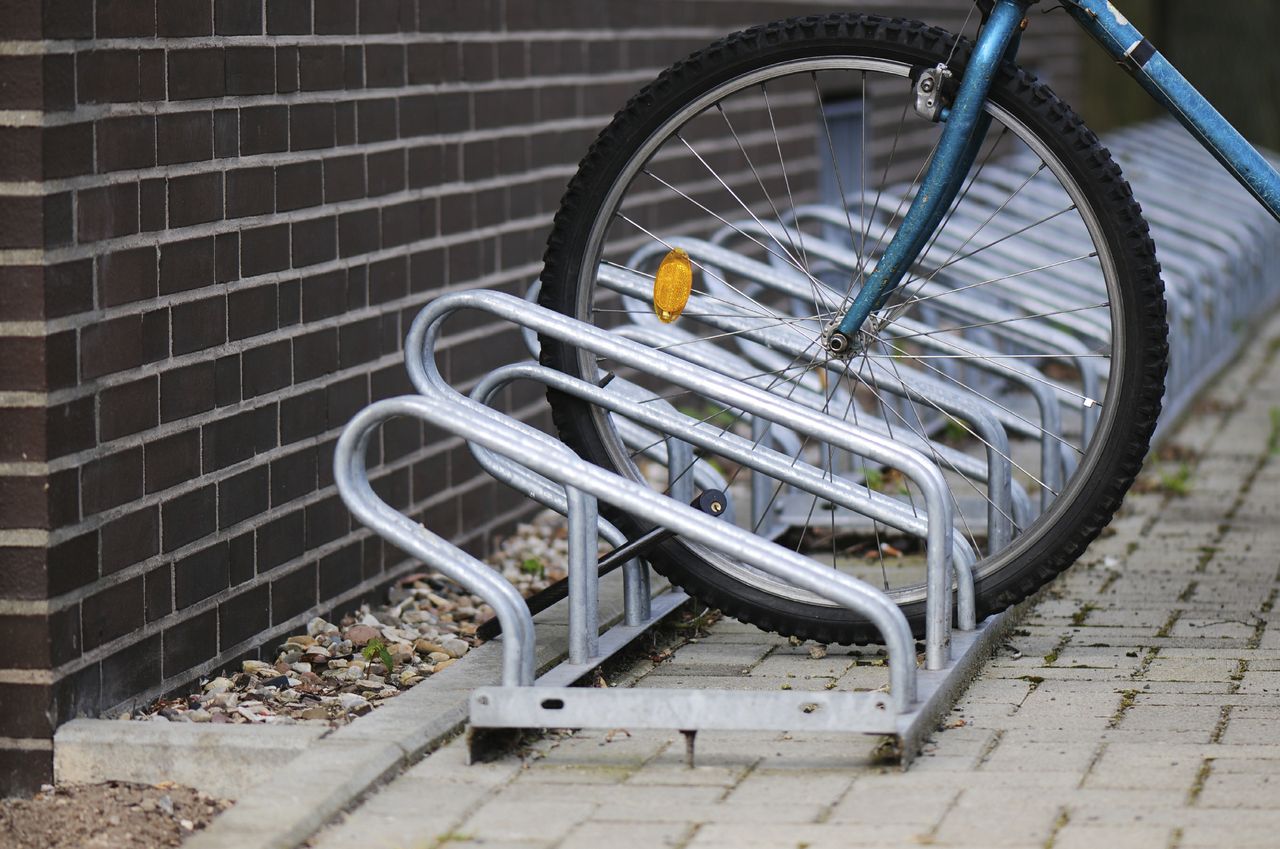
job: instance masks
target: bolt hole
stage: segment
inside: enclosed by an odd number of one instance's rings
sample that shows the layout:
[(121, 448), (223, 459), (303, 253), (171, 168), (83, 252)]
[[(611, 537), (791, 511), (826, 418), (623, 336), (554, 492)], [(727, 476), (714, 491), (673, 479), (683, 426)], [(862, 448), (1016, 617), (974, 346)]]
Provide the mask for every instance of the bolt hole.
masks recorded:
[(489, 700), (487, 696), (480, 696), (477, 700), (480, 705), (489, 705)]
[(564, 708), (564, 700), (552, 698), (553, 699), (546, 699), (541, 702), (541, 708), (548, 710), (559, 710)]

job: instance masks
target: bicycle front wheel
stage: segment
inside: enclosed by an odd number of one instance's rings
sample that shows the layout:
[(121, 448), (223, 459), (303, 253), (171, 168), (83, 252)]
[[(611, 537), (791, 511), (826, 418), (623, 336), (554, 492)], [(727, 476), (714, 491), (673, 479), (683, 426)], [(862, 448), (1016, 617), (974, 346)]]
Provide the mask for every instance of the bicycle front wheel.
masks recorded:
[[(852, 357), (833, 358), (820, 343), (823, 329), (844, 310), (902, 220), (941, 130), (917, 112), (913, 79), (942, 62), (960, 77), (970, 44), (924, 24), (851, 14), (782, 21), (735, 34), (674, 65), (633, 98), (596, 140), (567, 189), (548, 244), (539, 303), (739, 378), (922, 453), (943, 471), (952, 508), (953, 556), (972, 560), (981, 615), (1020, 601), (1074, 561), (1110, 519), (1141, 466), (1160, 409), (1166, 356), (1165, 304), (1153, 245), (1130, 189), (1100, 142), (1049, 89), (1012, 63), (1000, 68), (987, 107), (991, 127), (961, 193), (903, 284), (866, 325)], [(614, 376), (806, 474), (811, 485), (769, 475), (712, 446), (699, 449), (693, 466), (670, 463), (657, 439), (575, 399), (549, 394), (561, 438), (594, 463), (679, 494), (694, 477), (727, 488), (737, 523), (885, 589), (921, 634), (924, 615), (923, 493), (895, 469), (789, 431), (650, 376), (636, 375), (568, 344), (542, 339), (543, 363), (595, 383)], [(703, 601), (764, 628), (824, 642), (864, 642), (877, 637), (867, 622), (823, 600), (705, 548), (673, 540), (654, 557), (654, 566)], [(658, 315), (646, 296), (665, 264), (692, 276), (692, 295), (681, 316)], [(631, 535), (648, 530), (630, 516), (608, 516)]]

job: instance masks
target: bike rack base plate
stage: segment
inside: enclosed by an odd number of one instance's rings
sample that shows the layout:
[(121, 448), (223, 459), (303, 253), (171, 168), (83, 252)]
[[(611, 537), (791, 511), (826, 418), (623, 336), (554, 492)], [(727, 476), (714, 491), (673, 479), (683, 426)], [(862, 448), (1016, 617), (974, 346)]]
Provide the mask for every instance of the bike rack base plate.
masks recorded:
[[(598, 657), (589, 665), (560, 665), (530, 687), (486, 687), (475, 689), (470, 698), (469, 752), (472, 762), (487, 761), (508, 751), (525, 731), (548, 728), (581, 729), (673, 729), (689, 734), (703, 730), (800, 731), (883, 735), (890, 738), (891, 748), (902, 768), (908, 766), (1008, 631), (1015, 617), (1009, 611), (986, 619), (973, 631), (952, 631), (952, 660), (944, 669), (918, 672), (919, 699), (910, 711), (896, 715), (886, 692), (729, 691), (644, 688), (612, 689), (568, 686), (602, 661)], [(645, 627), (616, 627), (601, 638), (615, 653), (666, 614), (655, 609), (655, 615)]]

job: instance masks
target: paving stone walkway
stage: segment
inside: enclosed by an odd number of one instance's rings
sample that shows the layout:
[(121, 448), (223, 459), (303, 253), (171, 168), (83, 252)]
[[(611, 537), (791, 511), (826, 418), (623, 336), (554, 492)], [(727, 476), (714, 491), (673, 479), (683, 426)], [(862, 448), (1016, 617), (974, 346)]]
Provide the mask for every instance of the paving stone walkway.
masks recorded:
[[(1029, 613), (907, 773), (877, 764), (872, 740), (796, 734), (699, 734), (695, 769), (684, 765), (684, 740), (677, 734), (615, 731), (541, 739), (525, 757), (467, 768), (460, 739), (420, 762), (312, 840), (317, 849), (412, 847), (546, 847), (550, 849), (653, 847), (786, 847), (911, 846), (1091, 848), (1280, 847), (1280, 624), (1267, 625), (1280, 583), (1280, 320), (1272, 320), (1237, 364), (1217, 380), (1144, 477), (1145, 491), (1131, 494), (1113, 526)], [(826, 655), (726, 620), (663, 664), (635, 667), (624, 685), (817, 689), (879, 686), (887, 677), (879, 659), (836, 646)]]

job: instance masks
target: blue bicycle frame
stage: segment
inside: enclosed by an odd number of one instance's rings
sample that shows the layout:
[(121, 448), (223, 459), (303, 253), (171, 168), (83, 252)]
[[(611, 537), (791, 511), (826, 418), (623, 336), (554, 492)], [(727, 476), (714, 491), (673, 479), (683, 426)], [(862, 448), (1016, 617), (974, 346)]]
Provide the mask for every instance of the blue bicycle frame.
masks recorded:
[[(855, 350), (854, 339), (871, 312), (883, 306), (905, 276), (956, 197), (984, 139), (990, 120), (983, 108), (999, 63), (1014, 57), (1032, 0), (997, 0), (981, 32), (952, 105), (940, 114), (946, 124), (921, 186), (899, 228), (843, 318), (826, 332), (826, 345), (833, 354), (846, 355)], [(1152, 45), (1111, 2), (1104, 0), (1061, 0), (1067, 12), (1157, 101), (1173, 115), (1280, 221), (1280, 175)]]

